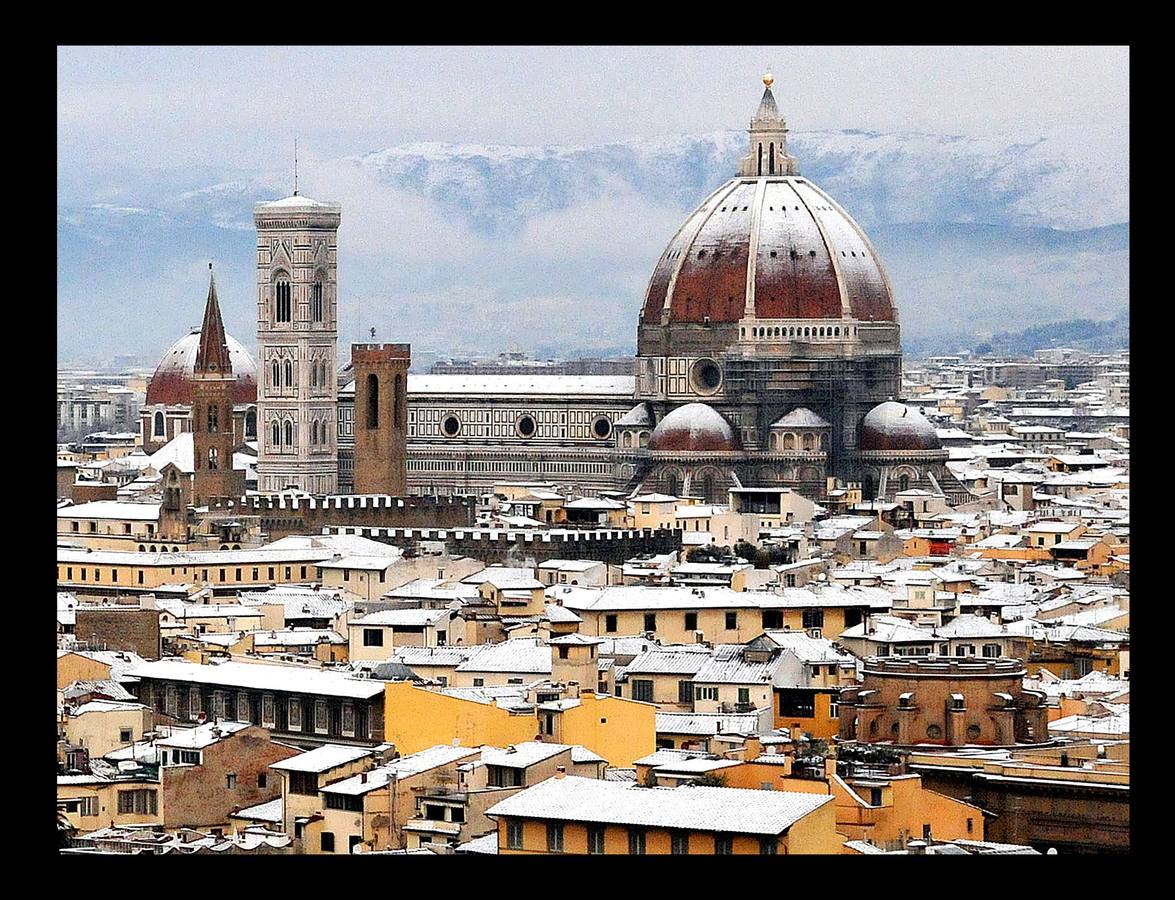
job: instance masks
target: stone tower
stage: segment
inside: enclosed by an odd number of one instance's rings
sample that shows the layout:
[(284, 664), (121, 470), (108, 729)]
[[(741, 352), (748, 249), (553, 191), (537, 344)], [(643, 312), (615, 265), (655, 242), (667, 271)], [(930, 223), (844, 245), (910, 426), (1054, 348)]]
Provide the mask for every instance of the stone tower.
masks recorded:
[(355, 449), (354, 492), (403, 496), (407, 493), (406, 457), (407, 453), (407, 380), (410, 361), (410, 344), (352, 344), (352, 358), (355, 381), (355, 416), (354, 425)]
[(234, 431), (233, 396), (235, 381), (213, 277), (210, 270), (210, 283), (193, 374), (192, 430), (194, 459), (193, 502), (200, 507), (213, 498), (231, 497), (238, 498), (244, 494), (244, 475), (233, 468), (233, 452), (238, 444)]
[(337, 492), (337, 315), (336, 235), (341, 220), (341, 206), (296, 195), (256, 205), (258, 302), (258, 490), (266, 493), (292, 487), (318, 496)]
[(162, 497), (159, 520), (159, 536), (162, 540), (186, 542), (189, 538), (188, 517), (189, 496), (188, 479), (174, 463), (167, 463), (160, 472), (161, 477)]

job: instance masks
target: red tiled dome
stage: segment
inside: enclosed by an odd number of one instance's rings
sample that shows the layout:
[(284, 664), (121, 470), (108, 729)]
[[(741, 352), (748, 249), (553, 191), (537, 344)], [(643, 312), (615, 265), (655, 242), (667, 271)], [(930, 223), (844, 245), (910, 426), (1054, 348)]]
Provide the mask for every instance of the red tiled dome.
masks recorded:
[[(200, 329), (196, 328), (173, 344), (165, 353), (158, 365), (148, 385), (145, 404), (191, 404), (194, 396), (192, 383), (196, 357), (200, 342)], [(236, 378), (233, 390), (233, 403), (238, 404), (255, 403), (257, 398), (257, 366), (247, 350), (233, 336), (225, 334), (232, 370)]]
[(738, 450), (740, 446), (738, 436), (724, 417), (705, 403), (689, 403), (673, 410), (662, 419), (653, 431), (647, 448), (656, 451), (723, 451)]
[(755, 317), (765, 319), (850, 317), (865, 321), (897, 321), (891, 291), (883, 269), (866, 235), (853, 219), (826, 194), (805, 178), (793, 175), (733, 178), (708, 197), (686, 220), (663, 253), (649, 282), (640, 322), (657, 325), (667, 307), (670, 323), (736, 322), (749, 312), (747, 284), (752, 280)]

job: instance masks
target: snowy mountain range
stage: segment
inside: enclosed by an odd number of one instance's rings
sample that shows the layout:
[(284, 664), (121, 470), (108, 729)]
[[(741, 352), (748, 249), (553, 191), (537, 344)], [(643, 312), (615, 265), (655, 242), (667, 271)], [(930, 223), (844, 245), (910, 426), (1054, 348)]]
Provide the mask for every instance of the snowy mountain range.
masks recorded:
[[(745, 146), (745, 133), (733, 131), (576, 147), (530, 147), (417, 143), (318, 162), (304, 177), (302, 194), (344, 203), (340, 243), (340, 340), (349, 342), (375, 326), (380, 338), (412, 341), (421, 350), (490, 352), (510, 348), (631, 349), (646, 281), (663, 247), (691, 208), (735, 172)], [(977, 335), (1075, 317), (1107, 320), (1128, 304), (1129, 220), (1126, 173), (1073, 164), (1042, 141), (1013, 142), (934, 135), (838, 131), (794, 133), (790, 144), (804, 174), (830, 193), (869, 231), (895, 284), (907, 346), (974, 345)], [(207, 259), (217, 260), (218, 284), (228, 329), (249, 345), (255, 328), (252, 204), (288, 194), (283, 174), (212, 169), (152, 171), (127, 169), (59, 178), (58, 230), (59, 359), (125, 352), (159, 353), (201, 315)]]

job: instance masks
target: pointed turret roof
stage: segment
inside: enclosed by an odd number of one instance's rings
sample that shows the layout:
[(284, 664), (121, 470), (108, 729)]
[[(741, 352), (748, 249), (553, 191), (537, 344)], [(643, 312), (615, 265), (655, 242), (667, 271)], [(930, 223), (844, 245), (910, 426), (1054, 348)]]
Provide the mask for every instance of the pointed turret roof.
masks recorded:
[(225, 333), (216, 293), (215, 282), (210, 263), (210, 283), (194, 368), (194, 374), (209, 374), (232, 375), (232, 367)]
[(770, 76), (766, 76), (764, 80), (766, 86), (759, 106), (752, 121), (752, 127), (757, 126), (761, 127), (766, 124), (779, 125), (781, 118), (770, 85)]

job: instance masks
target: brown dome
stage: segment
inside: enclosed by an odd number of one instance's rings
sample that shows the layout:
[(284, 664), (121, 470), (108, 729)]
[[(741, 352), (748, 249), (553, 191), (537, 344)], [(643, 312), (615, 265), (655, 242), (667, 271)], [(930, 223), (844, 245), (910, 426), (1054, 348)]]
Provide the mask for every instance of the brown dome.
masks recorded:
[[(748, 313), (747, 280), (753, 280), (753, 310), (756, 318), (854, 318), (866, 321), (897, 321), (891, 292), (883, 269), (864, 231), (830, 197), (805, 178), (793, 176), (734, 178), (708, 197), (677, 232), (660, 258), (647, 289), (641, 321), (648, 324), (660, 323), (663, 309), (668, 308), (670, 322), (736, 322)], [(751, 272), (751, 246), (755, 251)]]
[[(193, 400), (193, 376), (201, 332), (196, 328), (176, 342), (166, 351), (148, 385), (145, 405), (166, 404), (191, 404)], [(236, 380), (233, 389), (233, 403), (238, 404), (255, 403), (257, 398), (257, 369), (254, 361), (246, 349), (230, 335), (225, 334), (225, 338), (229, 351), (229, 357)]]
[(934, 426), (918, 411), (898, 402), (887, 401), (871, 409), (859, 425), (859, 449), (863, 451), (925, 451), (942, 450), (942, 445)]
[(674, 409), (663, 418), (653, 431), (647, 448), (656, 451), (732, 451), (741, 448), (738, 436), (725, 418), (711, 407), (703, 403), (690, 403)]

